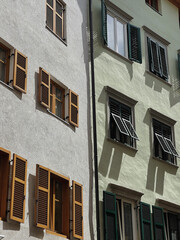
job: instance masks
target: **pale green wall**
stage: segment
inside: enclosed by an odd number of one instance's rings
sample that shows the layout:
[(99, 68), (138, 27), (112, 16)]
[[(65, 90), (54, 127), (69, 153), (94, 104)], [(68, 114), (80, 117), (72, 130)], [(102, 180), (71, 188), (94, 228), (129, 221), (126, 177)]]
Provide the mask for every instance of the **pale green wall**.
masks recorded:
[[(167, 116), (177, 121), (174, 128), (175, 132), (175, 141), (177, 150), (180, 154), (180, 89), (178, 77), (177, 62), (177, 50), (180, 49), (180, 32), (178, 18), (178, 9), (167, 0), (161, 0), (162, 16), (146, 5), (144, 0), (112, 0), (118, 7), (133, 17), (132, 24), (141, 28), (142, 58), (142, 64), (135, 63), (131, 64), (116, 54), (103, 47), (103, 42), (101, 36), (101, 0), (93, 0), (94, 33), (95, 74), (96, 84), (97, 118), (98, 153), (99, 163), (99, 173), (100, 207), (102, 204), (103, 190), (106, 190), (109, 183), (113, 183), (145, 193), (141, 200), (150, 204), (155, 204), (156, 198), (161, 198), (173, 203), (180, 204), (180, 170), (163, 162), (152, 159), (150, 155), (152, 151), (150, 131), (151, 117), (148, 111), (150, 107)], [(107, 140), (107, 131), (108, 127), (107, 118), (107, 94), (104, 88), (107, 85), (128, 96), (138, 101), (135, 107), (135, 119), (136, 131), (140, 140), (137, 143), (137, 153), (134, 151)], [(171, 86), (145, 72), (145, 42), (143, 24), (171, 43), (168, 47), (168, 60)], [(180, 160), (177, 158), (177, 165), (180, 166)]]

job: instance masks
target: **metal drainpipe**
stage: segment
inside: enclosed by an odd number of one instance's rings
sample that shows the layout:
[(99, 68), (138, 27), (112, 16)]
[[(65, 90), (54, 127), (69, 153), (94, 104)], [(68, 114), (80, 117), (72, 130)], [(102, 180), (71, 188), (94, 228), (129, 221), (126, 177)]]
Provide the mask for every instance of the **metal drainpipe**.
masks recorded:
[(93, 134), (94, 152), (94, 161), (95, 179), (95, 186), (96, 204), (96, 215), (97, 233), (97, 240), (100, 240), (100, 228), (99, 209), (99, 193), (98, 174), (98, 163), (97, 144), (97, 138), (96, 119), (96, 108), (95, 89), (95, 83), (94, 64), (94, 59), (93, 40), (93, 30), (92, 11), (92, 0), (89, 0), (89, 18), (90, 36), (90, 45), (91, 69), (91, 73), (92, 91), (92, 102), (93, 120)]

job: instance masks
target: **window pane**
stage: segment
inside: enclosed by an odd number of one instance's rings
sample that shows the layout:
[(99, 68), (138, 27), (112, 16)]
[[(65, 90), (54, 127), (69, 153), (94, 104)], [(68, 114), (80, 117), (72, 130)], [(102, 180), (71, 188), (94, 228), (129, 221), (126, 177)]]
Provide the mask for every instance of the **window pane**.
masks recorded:
[(55, 105), (56, 111), (56, 115), (62, 118), (62, 103), (57, 100), (56, 101), (56, 107)]
[(53, 0), (47, 0), (47, 2), (53, 9)]
[(58, 233), (62, 233), (62, 184), (61, 184), (58, 182), (56, 182), (55, 185), (55, 200), (56, 198), (55, 207), (55, 231), (60, 232)]
[(63, 95), (62, 90), (61, 90), (57, 88), (56, 89), (56, 98), (57, 98), (62, 101)]
[(118, 53), (119, 53), (124, 56), (125, 54), (124, 47), (125, 49), (124, 36), (124, 26), (121, 22), (117, 21), (117, 37)]
[(56, 15), (56, 33), (60, 38), (64, 37), (62, 35), (62, 30), (63, 32), (62, 27), (62, 19), (60, 18)]
[(5, 61), (6, 56), (6, 52), (1, 48), (0, 49), (0, 60)]
[(51, 28), (53, 31), (53, 12), (48, 6), (47, 8), (47, 26)]
[(124, 217), (125, 233), (125, 239), (128, 240), (133, 240), (133, 236), (132, 223), (132, 215), (131, 208), (131, 204), (127, 203), (125, 203), (123, 204), (124, 212)]
[(50, 110), (52, 113), (52, 96), (50, 96)]
[(114, 18), (107, 14), (107, 31), (108, 43), (108, 47), (109, 47), (114, 50), (115, 50), (115, 46), (114, 33)]
[(60, 15), (62, 16), (63, 11), (63, 7), (57, 0), (56, 3), (56, 12)]
[(0, 62), (0, 80), (4, 82), (5, 82), (5, 64), (4, 64)]

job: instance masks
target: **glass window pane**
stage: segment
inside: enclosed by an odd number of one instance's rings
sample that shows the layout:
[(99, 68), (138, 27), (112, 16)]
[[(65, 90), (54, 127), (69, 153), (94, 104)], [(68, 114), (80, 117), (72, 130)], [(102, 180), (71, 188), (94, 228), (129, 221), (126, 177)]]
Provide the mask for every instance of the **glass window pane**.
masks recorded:
[(108, 43), (108, 47), (109, 47), (114, 50), (115, 50), (115, 46), (114, 31), (114, 18), (111, 16), (107, 14), (107, 31)]
[(124, 24), (120, 23), (122, 22), (117, 21), (117, 37), (118, 53), (119, 53), (124, 56), (125, 54), (125, 49), (124, 34)]
[(6, 51), (4, 51), (1, 47), (0, 49), (0, 59), (3, 61), (5, 61), (6, 55)]
[(52, 96), (50, 96), (50, 110), (52, 113)]
[(47, 26), (51, 28), (50, 29), (54, 30), (53, 29), (53, 12), (48, 6), (47, 8)]
[(47, 0), (47, 2), (53, 9), (53, 0)]
[(124, 210), (124, 217), (125, 233), (125, 239), (128, 240), (133, 240), (133, 236), (132, 221), (132, 215), (131, 208), (131, 204), (127, 203), (124, 202), (123, 206)]
[(63, 11), (63, 7), (57, 0), (56, 3), (56, 12), (60, 15), (62, 16)]
[(56, 98), (57, 98), (62, 101), (63, 95), (63, 93), (61, 89), (56, 88)]
[(58, 182), (56, 182), (55, 185), (55, 231), (59, 232), (57, 233), (62, 233), (62, 184), (61, 184)]
[(62, 103), (57, 100), (56, 101), (56, 107), (55, 105), (56, 111), (56, 115), (62, 118)]
[(4, 64), (0, 62), (0, 80), (4, 82), (5, 82), (5, 64)]
[(62, 27), (62, 19), (56, 15), (56, 33), (60, 38), (64, 37), (62, 35), (62, 30), (63, 32)]

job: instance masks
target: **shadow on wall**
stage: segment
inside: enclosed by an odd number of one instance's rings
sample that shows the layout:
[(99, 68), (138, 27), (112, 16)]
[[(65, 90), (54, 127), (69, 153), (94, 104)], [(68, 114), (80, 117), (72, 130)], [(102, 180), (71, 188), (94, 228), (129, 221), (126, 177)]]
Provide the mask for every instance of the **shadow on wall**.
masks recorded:
[(29, 189), (28, 196), (29, 196), (28, 203), (28, 213), (27, 213), (29, 216), (29, 236), (35, 237), (36, 238), (43, 239), (44, 234), (43, 229), (39, 228), (35, 226), (34, 214), (35, 208), (34, 210), (35, 202), (35, 176), (29, 174), (28, 185), (28, 191)]

